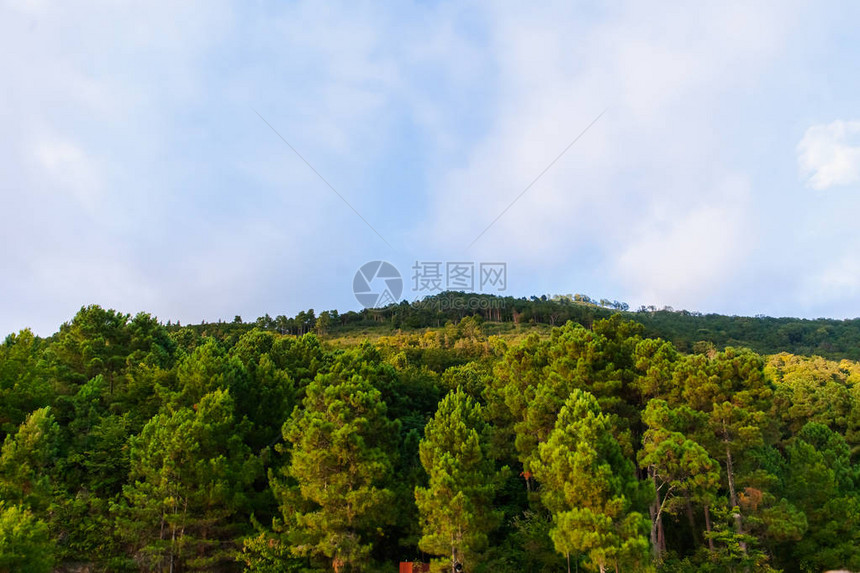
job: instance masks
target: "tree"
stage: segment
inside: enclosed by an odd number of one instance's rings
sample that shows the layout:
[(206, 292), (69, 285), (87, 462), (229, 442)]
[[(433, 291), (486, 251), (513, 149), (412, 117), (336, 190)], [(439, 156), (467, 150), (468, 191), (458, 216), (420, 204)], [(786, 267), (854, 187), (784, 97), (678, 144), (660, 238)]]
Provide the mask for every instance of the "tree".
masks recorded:
[[(714, 455), (724, 463), (729, 496), (729, 503), (732, 508), (737, 535), (743, 534), (743, 517), (739, 504), (736, 470), (738, 457), (763, 443), (762, 430), (766, 423), (764, 412), (746, 409), (726, 401), (721, 404), (714, 404), (708, 419), (708, 425), (713, 435), (717, 440), (713, 445)], [(740, 542), (741, 550), (745, 549), (745, 542)]]
[(635, 365), (639, 375), (636, 380), (636, 386), (644, 399), (661, 398), (678, 403), (679, 386), (673, 383), (673, 372), (680, 355), (672, 344), (659, 339), (647, 338), (637, 344), (634, 353)]
[(317, 375), (307, 389), (302, 408), (296, 408), (283, 428), (283, 435), (288, 444), (289, 464), (283, 468), (281, 479), (272, 479), (272, 488), (279, 501), (295, 555), (327, 558), (335, 571), (360, 570), (369, 562), (374, 541), (383, 526), (390, 522), (393, 493), (386, 487), (392, 475), (392, 459), (399, 427), (386, 417), (386, 408), (379, 391), (361, 377), (343, 378), (335, 374)]
[[(703, 428), (698, 428), (697, 441), (708, 450), (710, 455), (724, 466), (730, 506), (734, 519), (737, 536), (744, 535), (743, 517), (739, 503), (737, 471), (747, 454), (755, 447), (763, 444), (772, 427), (765, 412), (769, 410), (773, 392), (764, 375), (762, 357), (750, 351), (728, 348), (723, 352), (710, 355), (691, 355), (676, 365), (674, 376), (677, 384), (682, 388), (681, 401), (692, 409), (703, 414), (706, 421)], [(740, 540), (741, 551), (745, 549), (745, 542)]]
[(434, 417), (425, 427), (425, 436), (419, 447), (421, 462), (429, 477), (428, 487), (416, 487), (415, 496), (422, 522), (422, 535), (418, 546), (424, 551), (436, 556), (450, 555), (452, 573), (458, 561), (468, 570), (473, 570), (481, 553), (487, 546), (488, 535), (499, 523), (500, 513), (493, 511), (492, 503), (501, 475), (496, 471), (494, 461), (488, 456), (487, 427), (483, 417), (482, 408), (460, 388), (450, 393), (442, 400)]
[(172, 413), (162, 413), (154, 417), (130, 443), (131, 466), (128, 485), (124, 489), (125, 504), (115, 508), (118, 518), (117, 525), (133, 549), (136, 560), (145, 568), (152, 570), (173, 569), (180, 566), (190, 569), (210, 569), (223, 562), (232, 560), (236, 550), (233, 539), (235, 533), (230, 518), (248, 504), (247, 489), (261, 471), (259, 463), (242, 441), (242, 428), (233, 419), (233, 401), (227, 391), (217, 390), (206, 395), (192, 408), (181, 408)]
[(321, 336), (326, 335), (333, 322), (332, 315), (331, 311), (322, 311), (316, 320), (314, 328), (316, 333)]
[[(528, 472), (537, 456), (537, 446), (553, 429), (560, 407), (575, 388), (586, 390), (594, 395), (605, 412), (615, 418), (617, 435), (623, 439), (625, 450), (632, 453), (632, 439), (624, 435), (638, 420), (638, 391), (633, 384), (636, 377), (634, 355), (641, 327), (616, 315), (609, 319), (596, 321), (592, 331), (572, 322), (553, 330), (549, 340), (541, 340), (533, 334), (519, 345), (508, 350), (495, 369), (495, 379), (487, 389), (488, 408), (493, 414), (493, 420), (503, 426), (509, 416), (516, 435), (514, 442), (518, 459)], [(498, 401), (503, 401), (507, 412), (499, 407)]]
[(295, 384), (285, 368), (280, 368), (276, 362), (277, 356), (278, 336), (270, 332), (255, 329), (242, 335), (229, 352), (231, 369), (237, 374), (231, 377), (231, 394), (235, 400), (235, 409), (237, 417), (246, 416), (252, 425), (246, 442), (256, 451), (270, 445), (280, 437), (282, 426), (291, 413), (295, 404)]
[(713, 540), (716, 548), (708, 554), (707, 565), (701, 568), (706, 571), (725, 571), (732, 572), (739, 571), (755, 573), (779, 573), (769, 566), (769, 556), (756, 547), (756, 538), (749, 534), (739, 532), (736, 526), (736, 509), (720, 504), (713, 507), (714, 523), (713, 529), (706, 534), (709, 540)]
[(184, 357), (176, 367), (176, 377), (179, 391), (167, 399), (178, 407), (183, 406), (188, 407), (202, 399), (204, 395), (220, 389), (225, 390), (243, 382), (243, 378), (247, 376), (241, 361), (234, 357), (230, 357), (216, 340), (210, 338), (194, 349), (192, 353)]
[(787, 430), (793, 434), (798, 433), (807, 422), (817, 422), (843, 434), (851, 446), (856, 448), (857, 442), (856, 428), (857, 420), (856, 380), (858, 372), (856, 363), (828, 361), (819, 357), (808, 358), (782, 353), (770, 358), (764, 372), (774, 381), (775, 388), (772, 412), (775, 418), (782, 420)]
[(25, 329), (18, 333), (9, 335), (0, 346), (0, 439), (15, 431), (24, 420), (29, 412), (49, 404), (54, 392), (54, 388), (46, 375), (45, 368), (39, 360), (44, 343), (33, 335), (32, 331)]
[(59, 428), (51, 412), (50, 406), (32, 412), (20, 427), (16, 434), (7, 436), (0, 452), (0, 500), (22, 504), (32, 509), (42, 510), (46, 508), (50, 501), (52, 486), (48, 469), (56, 462), (58, 451)]
[(655, 497), (650, 507), (652, 525), (650, 539), (655, 558), (659, 562), (666, 549), (663, 528), (663, 512), (674, 514), (692, 497), (715, 492), (719, 486), (720, 475), (718, 466), (703, 447), (680, 432), (671, 430), (670, 420), (672, 413), (664, 400), (651, 400), (642, 418), (648, 426), (643, 438), (643, 446), (638, 455), (640, 467), (646, 468), (654, 484)]
[(256, 535), (246, 537), (243, 543), (242, 553), (238, 560), (244, 563), (246, 571), (251, 571), (255, 573), (299, 573), (305, 569), (303, 561), (294, 557), (291, 553), (289, 545), (279, 536), (266, 531), (260, 531)]
[(851, 464), (849, 450), (843, 438), (823, 425), (809, 422), (787, 448), (788, 474), (786, 481), (786, 495), (803, 510), (809, 522), (809, 532), (796, 545), (794, 556), (807, 570), (821, 570), (837, 568), (860, 569), (860, 499), (856, 484), (860, 481), (857, 468)]
[(50, 350), (56, 378), (68, 384), (80, 384), (102, 373), (108, 382), (108, 391), (113, 394), (116, 384), (122, 383), (124, 374), (129, 364), (146, 364), (152, 366), (169, 367), (172, 363), (175, 345), (165, 329), (156, 319), (145, 313), (140, 313), (132, 319), (130, 315), (103, 309), (96, 304), (81, 309), (70, 323), (64, 324)]
[(37, 519), (30, 511), (14, 505), (8, 506), (0, 500), (0, 571), (7, 572), (25, 571), (29, 573), (49, 573), (53, 567), (53, 543), (49, 537), (48, 525)]
[(568, 557), (572, 554), (586, 554), (591, 563), (603, 573), (612, 564), (617, 568), (623, 563), (639, 563), (647, 552), (648, 542), (642, 534), (647, 528), (648, 520), (632, 508), (644, 495), (635, 473), (634, 464), (624, 457), (620, 446), (613, 436), (609, 417), (602, 413), (595, 396), (581, 390), (573, 390), (560, 412), (554, 429), (547, 440), (538, 447), (539, 460), (535, 465), (535, 476), (540, 483), (544, 503), (554, 516), (554, 527), (551, 534), (556, 550)]
[(128, 413), (121, 416), (109, 414), (107, 404), (108, 384), (103, 375), (99, 375), (79, 387), (78, 392), (68, 400), (74, 408), (74, 417), (68, 424), (68, 451), (59, 469), (65, 484), (73, 488), (79, 485), (98, 495), (110, 496), (119, 493), (128, 473), (128, 450), (124, 447), (131, 433)]

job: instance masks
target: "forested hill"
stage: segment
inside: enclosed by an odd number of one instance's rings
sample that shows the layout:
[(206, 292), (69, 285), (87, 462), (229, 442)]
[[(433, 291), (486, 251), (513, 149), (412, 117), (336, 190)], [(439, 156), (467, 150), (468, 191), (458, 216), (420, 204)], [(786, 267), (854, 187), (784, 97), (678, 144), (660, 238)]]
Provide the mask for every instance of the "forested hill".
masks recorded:
[(348, 335), (355, 332), (386, 332), (390, 329), (418, 329), (443, 326), (449, 321), (455, 323), (466, 316), (478, 315), (488, 322), (496, 322), (498, 326), (485, 328), (489, 332), (512, 332), (511, 325), (526, 329), (534, 325), (559, 326), (571, 320), (587, 327), (597, 320), (617, 313), (644, 326), (646, 335), (670, 340), (681, 352), (701, 351), (707, 348), (744, 347), (763, 354), (783, 352), (809, 356), (816, 355), (828, 358), (860, 360), (860, 318), (845, 320), (731, 316), (646, 307), (633, 311), (624, 303), (603, 299), (599, 300), (583, 295), (562, 295), (520, 298), (445, 292), (411, 304), (406, 302), (380, 309), (347, 312), (325, 311), (318, 314), (311, 309), (291, 318), (282, 315), (273, 318), (268, 315), (243, 324), (239, 317), (231, 323), (213, 323), (194, 326), (200, 332), (240, 332), (255, 327), (282, 333), (301, 334), (312, 331), (333, 336)]
[[(791, 339), (793, 321), (768, 329), (766, 320), (695, 316), (663, 311), (628, 312), (621, 303), (569, 299), (486, 299), (465, 310), (451, 298), (358, 313), (323, 312), (183, 326), (88, 305), (48, 339), (25, 330), (8, 336), (0, 346), (0, 572), (236, 571), (306, 573), (395, 572), (403, 561), (432, 563), (434, 573), (462, 568), (465, 573), (554, 573), (565, 571), (797, 573), (833, 569), (860, 570), (860, 367), (847, 344), (855, 322), (829, 323)], [(722, 344), (750, 336), (747, 346), (787, 351), (828, 349), (830, 359), (783, 352), (767, 355)], [(782, 336), (796, 346), (779, 347)]]

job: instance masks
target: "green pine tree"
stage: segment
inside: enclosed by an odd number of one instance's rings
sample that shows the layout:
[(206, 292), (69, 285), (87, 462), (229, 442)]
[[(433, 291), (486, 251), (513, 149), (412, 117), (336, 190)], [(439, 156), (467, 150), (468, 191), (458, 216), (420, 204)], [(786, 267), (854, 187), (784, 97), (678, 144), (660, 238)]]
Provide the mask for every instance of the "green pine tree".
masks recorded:
[(647, 554), (648, 542), (643, 533), (648, 528), (648, 520), (633, 509), (645, 492), (636, 478), (634, 464), (625, 457), (613, 434), (609, 417), (603, 414), (595, 397), (583, 390), (574, 390), (562, 408), (554, 429), (547, 440), (538, 447), (539, 459), (535, 466), (535, 476), (541, 485), (543, 503), (554, 514), (554, 525), (551, 535), (557, 551), (567, 556), (585, 554), (590, 563), (602, 573), (610, 566), (618, 568), (625, 564), (641, 565)]
[(237, 551), (236, 531), (231, 518), (248, 503), (247, 494), (250, 485), (261, 471), (258, 461), (242, 441), (242, 427), (234, 421), (232, 399), (227, 391), (217, 390), (205, 396), (193, 407), (156, 415), (131, 442), (129, 484), (124, 489), (125, 504), (117, 508), (117, 526), (133, 550), (135, 558), (145, 569), (159, 571), (174, 570), (181, 567), (192, 570), (207, 570), (234, 559)]
[(335, 572), (362, 570), (370, 561), (374, 540), (380, 536), (382, 527), (391, 522), (393, 492), (388, 488), (392, 475), (392, 458), (400, 425), (389, 420), (379, 391), (358, 375), (345, 379), (333, 374), (318, 375), (307, 388), (302, 408), (297, 408), (283, 427), (283, 436), (289, 444), (289, 464), (283, 468), (282, 477), (271, 480), (274, 493), (279, 500), (294, 555), (327, 559)]
[(48, 573), (52, 570), (54, 561), (53, 557), (54, 545), (49, 536), (48, 525), (34, 517), (30, 511), (14, 505), (8, 506), (0, 500), (0, 571), (9, 572)]
[(422, 530), (419, 547), (430, 555), (449, 556), (451, 571), (458, 561), (467, 570), (474, 570), (482, 551), (487, 547), (488, 535), (499, 523), (500, 513), (493, 510), (493, 499), (501, 477), (488, 453), (487, 427), (483, 417), (482, 408), (460, 388), (448, 394), (442, 401), (434, 417), (426, 426), (424, 439), (420, 443), (420, 460), (429, 477), (428, 487), (416, 487), (415, 496), (421, 518)]

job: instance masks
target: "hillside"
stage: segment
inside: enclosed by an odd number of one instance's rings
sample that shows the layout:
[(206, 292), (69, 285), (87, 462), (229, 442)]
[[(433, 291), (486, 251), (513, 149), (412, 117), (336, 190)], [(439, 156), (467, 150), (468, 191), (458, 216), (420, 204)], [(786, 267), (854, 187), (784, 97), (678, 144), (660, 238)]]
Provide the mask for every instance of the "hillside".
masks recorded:
[(860, 360), (860, 318), (848, 320), (729, 316), (644, 307), (632, 312), (624, 302), (595, 300), (585, 295), (561, 295), (524, 298), (502, 297), (454, 292), (445, 292), (411, 304), (406, 302), (379, 309), (346, 312), (327, 311), (317, 314), (311, 309), (291, 318), (263, 316), (250, 323), (214, 323), (192, 326), (196, 331), (214, 333), (242, 332), (252, 327), (297, 335), (313, 331), (331, 338), (372, 337), (392, 331), (442, 327), (449, 322), (457, 322), (466, 316), (477, 315), (483, 319), (486, 333), (509, 335), (533, 331), (548, 333), (547, 327), (558, 326), (570, 321), (589, 327), (596, 320), (618, 314), (643, 325), (647, 336), (670, 340), (681, 352), (691, 352), (712, 345), (719, 350), (729, 346), (748, 348), (763, 354), (786, 352), (809, 356), (816, 355), (836, 360), (843, 359)]
[(46, 340), (25, 331), (6, 337), (0, 354), (0, 570), (189, 571), (397, 571), (399, 561), (423, 561), (448, 572), (457, 561), (469, 572), (560, 571), (567, 566), (620, 571), (799, 571), (860, 567), (860, 363), (855, 362), (857, 322), (702, 316), (668, 310), (629, 312), (619, 303), (596, 304), (582, 298), (489, 299), (474, 312), (447, 307), (437, 297), (428, 304), (340, 314), (332, 311), (193, 325), (162, 324), (145, 312), (134, 316), (89, 305)]

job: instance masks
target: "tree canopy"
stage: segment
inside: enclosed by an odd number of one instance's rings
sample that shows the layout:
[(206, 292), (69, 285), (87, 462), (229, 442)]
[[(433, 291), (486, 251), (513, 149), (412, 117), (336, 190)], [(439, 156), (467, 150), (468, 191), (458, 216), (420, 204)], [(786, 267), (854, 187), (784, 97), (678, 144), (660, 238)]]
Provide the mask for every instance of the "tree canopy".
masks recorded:
[(471, 313), (456, 308), (397, 304), (373, 313), (302, 312), (298, 316), (180, 326), (88, 305), (51, 337), (41, 338), (26, 330), (6, 337), (0, 347), (0, 571), (43, 571), (80, 566), (95, 571), (254, 571), (303, 573), (394, 570), (398, 562), (429, 562), (436, 571), (540, 573), (579, 569), (598, 571), (808, 571), (860, 569), (860, 565), (860, 359), (854, 322), (725, 317), (651, 309), (630, 312), (622, 303), (574, 297), (488, 298), (496, 304)]

